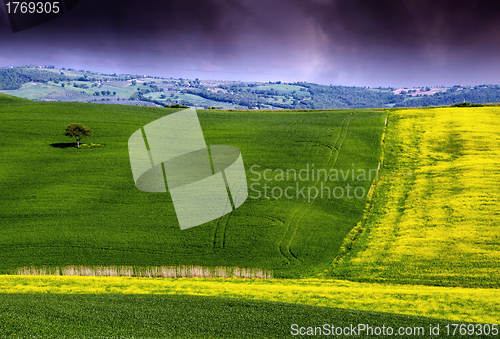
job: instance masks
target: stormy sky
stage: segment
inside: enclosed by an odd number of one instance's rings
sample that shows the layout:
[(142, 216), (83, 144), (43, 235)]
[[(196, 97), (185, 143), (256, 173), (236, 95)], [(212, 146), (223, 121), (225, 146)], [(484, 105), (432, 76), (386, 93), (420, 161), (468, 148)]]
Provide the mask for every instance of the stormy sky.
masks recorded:
[(255, 81), (304, 81), (338, 85), (410, 87), (414, 86), (500, 84), (500, 1), (423, 0), (140, 0), (81, 0), (74, 9), (61, 17), (37, 27), (12, 34), (4, 6), (0, 3), (0, 67), (30, 64), (83, 69), (109, 73), (127, 73), (189, 78)]

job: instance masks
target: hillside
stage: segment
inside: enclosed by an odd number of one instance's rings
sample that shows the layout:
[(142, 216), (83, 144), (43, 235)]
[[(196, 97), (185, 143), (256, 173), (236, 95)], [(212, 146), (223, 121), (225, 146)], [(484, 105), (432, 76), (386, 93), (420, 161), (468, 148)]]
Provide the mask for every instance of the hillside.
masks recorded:
[(13, 68), (0, 68), (0, 91), (15, 96), (42, 101), (64, 101), (151, 106), (184, 105), (197, 108), (238, 109), (349, 109), (438, 106), (468, 102), (476, 104), (500, 103), (500, 87), (496, 85), (464, 86), (457, 85), (450, 88), (438, 87), (424, 87), (411, 89), (381, 88), (323, 85), (304, 82), (284, 83), (280, 81), (272, 82), (251, 82), (190, 79), (177, 79), (155, 76), (123, 74), (102, 74), (86, 70), (58, 69), (52, 66), (41, 67), (26, 66)]

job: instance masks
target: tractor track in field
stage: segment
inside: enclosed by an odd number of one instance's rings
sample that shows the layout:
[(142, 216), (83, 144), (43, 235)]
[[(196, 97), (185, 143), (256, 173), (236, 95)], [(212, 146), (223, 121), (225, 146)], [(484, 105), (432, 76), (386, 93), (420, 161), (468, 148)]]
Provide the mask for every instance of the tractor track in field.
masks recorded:
[(213, 247), (214, 251), (225, 248), (226, 240), (226, 234), (229, 221), (234, 212), (234, 209), (233, 211), (229, 213), (218, 219), (214, 232), (213, 243)]
[[(226, 234), (229, 221), (234, 211), (218, 219), (214, 230), (213, 243), (213, 248), (214, 252), (225, 248), (226, 240)], [(275, 147), (283, 147), (292, 136), (299, 128), (305, 120), (305, 117), (298, 117), (291, 125), (280, 139), (276, 142)]]
[[(286, 230), (282, 238), (278, 243), (278, 248), (280, 253), (289, 263), (293, 261), (297, 262), (301, 260), (291, 251), (291, 245), (295, 237), (301, 223), (307, 213), (316, 200), (314, 197), (311, 202), (301, 206), (292, 216), (286, 225)], [(330, 155), (326, 164), (326, 168), (330, 168), (335, 165), (345, 140), (347, 136), (351, 120), (356, 116), (352, 113), (342, 121), (341, 128), (333, 146), (329, 147), (330, 151)], [(320, 182), (319, 177), (314, 186), (316, 187)]]
[[(231, 213), (226, 214), (219, 218), (217, 220), (216, 226), (214, 227), (213, 244), (213, 249), (215, 253), (219, 249), (224, 249), (226, 241), (226, 232), (229, 221), (234, 212), (234, 210), (231, 202), (228, 201), (227, 203), (231, 204)], [(228, 188), (228, 196), (230, 196), (230, 192)], [(228, 207), (228, 205), (225, 206)]]
[(298, 129), (302, 124), (304, 122), (305, 118), (301, 118), (299, 117), (290, 127), (284, 134), (283, 138), (278, 139), (275, 145), (275, 147), (281, 147), (285, 146), (287, 142)]

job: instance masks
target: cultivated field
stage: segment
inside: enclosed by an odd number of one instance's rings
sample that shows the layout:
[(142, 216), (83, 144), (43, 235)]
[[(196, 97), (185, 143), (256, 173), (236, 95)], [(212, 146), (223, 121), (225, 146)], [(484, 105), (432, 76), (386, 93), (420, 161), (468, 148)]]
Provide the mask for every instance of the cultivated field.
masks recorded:
[[(176, 110), (157, 108), (69, 103), (37, 103), (21, 100), (2, 100), (0, 104), (0, 130), (2, 138), (0, 173), (2, 233), (0, 240), (0, 271), (5, 273), (14, 268), (32, 266), (176, 266), (180, 265), (241, 267), (272, 270), (275, 277), (299, 277), (322, 273), (329, 268), (344, 237), (361, 219), (367, 199), (361, 194), (368, 191), (372, 183), (367, 177), (360, 182), (350, 174), (335, 181), (313, 175), (312, 169), (343, 169), (346, 174), (354, 169), (376, 169), (379, 161), (381, 136), (386, 113), (379, 111), (337, 111), (293, 112), (240, 112), (198, 111), (207, 144), (224, 144), (236, 146), (241, 150), (251, 187), (249, 200), (232, 213), (205, 225), (180, 231), (169, 194), (144, 193), (135, 188), (130, 167), (127, 144), (129, 136), (144, 125)], [(76, 121), (94, 130), (94, 136), (82, 140), (91, 147), (79, 148), (69, 147), (72, 140), (62, 135), (66, 126)], [(341, 194), (347, 185), (362, 187), (355, 192)], [(278, 179), (279, 170), (290, 171), (288, 177)], [(288, 194), (292, 199), (285, 198), (284, 191), (289, 186)], [(267, 193), (264, 184), (271, 188)]]
[[(440, 325), (442, 338), (445, 325), (462, 321), (499, 324), (499, 270), (500, 109), (495, 107), (396, 110), (262, 111), (198, 111), (207, 145), (234, 145), (241, 150), (249, 186), (249, 199), (232, 213), (204, 225), (180, 231), (169, 194), (145, 193), (134, 188), (126, 144), (131, 134), (148, 123), (177, 110), (163, 108), (29, 101), (0, 94), (0, 249), (0, 274), (0, 298), (0, 335), (19, 335), (95, 337), (99, 336), (202, 337), (287, 337), (292, 323), (319, 325), (325, 323), (399, 326)], [(69, 123), (80, 123), (94, 130), (94, 136), (83, 139), (84, 146), (78, 150), (62, 132)], [(41, 276), (50, 272), (60, 276)], [(87, 325), (71, 327), (74, 322)]]
[[(448, 322), (441, 320), (410, 316), (350, 310), (295, 304), (215, 297), (167, 295), (123, 294), (88, 295), (46, 294), (0, 294), (0, 308), (8, 311), (0, 313), (0, 331), (4, 338), (28, 337), (45, 338), (62, 338), (66, 337), (91, 338), (290, 338), (293, 325), (322, 327), (327, 323), (325, 334), (332, 333), (330, 328), (349, 328), (353, 324), (369, 325), (373, 334), (374, 328), (391, 327), (396, 331), (401, 327), (408, 333), (423, 333), (429, 335), (429, 328), (441, 327), (440, 335), (431, 338), (451, 338), (444, 329)], [(367, 325), (359, 337), (364, 338), (368, 330)], [(356, 334), (361, 332), (356, 329)]]
[(251, 299), (263, 301), (283, 302), (364, 311), (390, 313), (396, 319), (395, 313), (411, 316), (423, 316), (436, 319), (447, 319), (454, 322), (461, 321), (480, 323), (497, 323), (500, 319), (500, 311), (497, 306), (500, 295), (500, 291), (495, 289), (423, 286), (417, 285), (401, 285), (385, 283), (362, 283), (337, 280), (313, 279), (291, 279), (183, 278), (161, 279), (124, 277), (23, 276), (0, 276), (0, 287), (3, 293), (16, 294), (20, 293), (53, 294), (131, 294), (217, 296), (218, 297)]
[(500, 109), (496, 107), (449, 108), (398, 110), (389, 114), (382, 171), (374, 193), (373, 205), (364, 225), (366, 231), (354, 246), (352, 252), (341, 260), (335, 271), (337, 276), (355, 280), (452, 286), (488, 287), (499, 288), (500, 278)]

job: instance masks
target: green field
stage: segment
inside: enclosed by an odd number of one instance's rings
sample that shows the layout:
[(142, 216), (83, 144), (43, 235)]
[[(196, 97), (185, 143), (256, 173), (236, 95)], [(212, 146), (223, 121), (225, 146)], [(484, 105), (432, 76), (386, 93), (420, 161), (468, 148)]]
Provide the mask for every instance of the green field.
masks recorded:
[[(178, 110), (161, 108), (53, 102), (34, 102), (0, 94), (0, 221), (0, 274), (11, 274), (21, 267), (110, 266), (171, 266), (238, 267), (272, 270), (275, 279), (169, 279), (98, 277), (27, 277), (7, 275), (0, 276), (0, 336), (20, 335), (98, 337), (287, 337), (291, 322), (302, 322), (309, 327), (337, 321), (342, 324), (370, 323), (376, 326), (412, 326), (438, 324), (444, 325), (459, 321), (498, 324), (500, 320), (498, 300), (500, 163), (499, 109), (494, 107), (399, 110), (256, 111), (197, 111), (207, 145), (234, 145), (241, 150), (248, 181), (249, 199), (235, 211), (209, 223), (180, 231), (169, 193), (147, 193), (135, 189), (128, 154), (128, 139), (139, 127)], [(62, 133), (69, 123), (80, 123), (94, 130), (94, 136), (83, 139), (84, 146), (79, 149)]]
[[(42, 295), (16, 294), (12, 295), (0, 294), (0, 337), (7, 338), (27, 337), (50, 338), (75, 337), (82, 338), (277, 338), (292, 338), (292, 325), (297, 324), (295, 332), (302, 327), (307, 327), (301, 331), (306, 332), (308, 327), (320, 327), (324, 336), (333, 327), (351, 328), (351, 324), (368, 324), (374, 332), (378, 326), (382, 331), (382, 326), (391, 327), (396, 334), (400, 327), (409, 333), (424, 333), (429, 335), (430, 328), (440, 327), (440, 335), (432, 338), (449, 338), (445, 331), (446, 321), (420, 317), (356, 311), (313, 306), (224, 298), (191, 296), (119, 295)], [(366, 334), (367, 330), (354, 332)]]
[[(335, 182), (310, 177), (303, 181), (293, 177), (280, 181), (255, 180), (267, 169), (304, 170), (313, 166), (317, 169), (377, 169), (380, 150), (380, 141), (385, 113), (378, 111), (285, 112), (279, 115), (272, 112), (198, 112), (207, 144), (229, 144), (241, 149), (250, 184), (256, 184), (245, 204), (230, 214), (204, 225), (180, 231), (169, 195), (142, 192), (135, 188), (129, 163), (127, 144), (129, 136), (144, 125), (174, 111), (168, 109), (70, 103), (36, 103), (25, 101), (2, 100), (0, 104), (2, 143), (0, 150), (3, 161), (0, 166), (2, 195), (0, 199), (2, 224), (0, 271), (6, 273), (13, 268), (26, 266), (107, 265), (151, 266), (177, 265), (230, 266), (272, 269), (276, 277), (298, 277), (324, 273), (330, 266), (344, 237), (361, 219), (366, 199), (326, 197), (313, 199), (306, 193), (324, 185), (333, 188), (359, 185), (367, 193), (372, 181), (353, 182), (351, 177)], [(82, 141), (103, 145), (89, 148), (56, 147), (72, 141), (62, 134), (67, 124), (78, 122), (94, 130), (94, 136)], [(293, 199), (264, 197), (264, 183), (276, 188), (274, 194), (289, 186), (306, 187), (305, 195), (297, 194)], [(256, 187), (263, 195), (257, 199)]]

